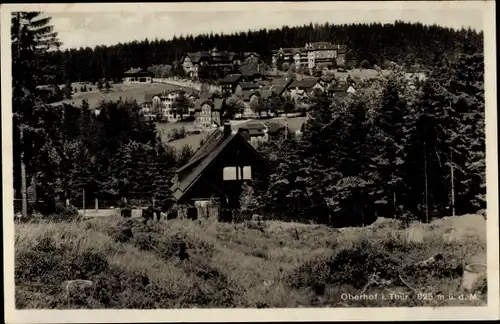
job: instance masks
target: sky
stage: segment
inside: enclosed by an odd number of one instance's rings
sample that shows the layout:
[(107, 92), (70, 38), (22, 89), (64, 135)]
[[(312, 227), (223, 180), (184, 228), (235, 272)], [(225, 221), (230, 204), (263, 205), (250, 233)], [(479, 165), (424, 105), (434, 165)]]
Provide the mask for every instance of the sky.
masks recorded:
[(81, 11), (67, 10), (56, 12), (44, 11), (47, 15), (52, 17), (52, 23), (63, 44), (62, 49), (101, 45), (110, 45), (137, 40), (170, 39), (175, 35), (210, 33), (228, 33), (266, 28), (278, 28), (285, 25), (292, 26), (314, 23), (329, 22), (333, 24), (378, 22), (383, 23), (392, 23), (397, 20), (427, 24), (436, 24), (459, 29), (463, 27), (483, 30), (483, 11), (470, 8), (454, 8), (443, 6), (439, 8), (425, 8), (425, 2), (421, 2), (420, 9), (416, 7), (409, 9), (389, 9), (380, 7), (369, 10), (365, 7), (351, 8), (320, 7), (308, 6), (299, 2), (287, 6), (269, 5), (264, 4), (243, 10), (241, 6), (232, 8), (209, 6), (200, 11), (182, 8), (178, 6), (175, 10), (151, 7), (129, 10), (118, 11), (116, 7), (100, 12), (96, 10), (89, 11), (88, 7)]

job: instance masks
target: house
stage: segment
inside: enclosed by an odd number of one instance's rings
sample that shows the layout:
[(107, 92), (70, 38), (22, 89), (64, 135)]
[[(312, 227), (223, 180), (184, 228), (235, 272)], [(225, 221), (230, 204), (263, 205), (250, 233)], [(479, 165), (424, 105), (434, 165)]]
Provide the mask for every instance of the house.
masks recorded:
[(273, 94), (278, 96), (285, 97), (290, 97), (290, 95), (289, 86), (296, 80), (292, 77), (286, 77), (282, 78), (274, 78), (271, 85), (270, 89)]
[(211, 128), (215, 126), (218, 127), (220, 124), (221, 118), (221, 114), (225, 104), (225, 99), (219, 98), (214, 98), (212, 99), (200, 99), (196, 102), (194, 110), (196, 115), (195, 122), (195, 126), (199, 128)]
[(292, 100), (296, 102), (302, 101), (306, 98), (310, 97), (316, 89), (321, 90), (319, 91), (324, 91), (324, 87), (320, 81), (320, 79), (315, 77), (307, 78), (300, 80), (295, 80), (290, 86), (290, 95)]
[(268, 141), (268, 127), (264, 123), (260, 122), (251, 121), (238, 126), (238, 132), (248, 141), (252, 144), (255, 144), (261, 141)]
[(340, 82), (336, 84), (331, 84), (326, 90), (327, 95), (331, 97), (343, 97), (347, 95), (356, 93), (356, 91), (353, 85), (345, 82)]
[(152, 83), (152, 73), (144, 70), (140, 68), (132, 68), (124, 72), (123, 79), (123, 83), (126, 84), (135, 84)]
[(228, 74), (218, 82), (221, 87), (221, 91), (223, 95), (229, 95), (235, 93), (236, 88), (239, 83), (243, 80), (243, 75), (241, 74)]
[(324, 75), (320, 77), (319, 82), (324, 88), (327, 88), (330, 84), (334, 84), (338, 82), (337, 81), (334, 75)]
[(313, 43), (306, 43), (304, 47), (300, 48), (281, 48), (278, 50), (272, 50), (272, 63), (275, 67), (280, 59), (283, 62), (289, 62), (291, 61), (295, 63), (296, 67), (303, 67), (307, 68), (311, 71), (312, 69), (321, 65), (330, 65), (345, 66), (345, 56), (348, 48), (344, 45), (337, 45), (327, 42), (315, 42)]
[(185, 54), (181, 60), (181, 63), (186, 73), (191, 77), (198, 77), (198, 74), (200, 66), (205, 66), (211, 69), (216, 69), (225, 74), (229, 72), (233, 67), (235, 65), (241, 65), (243, 56), (239, 53), (224, 51), (219, 51), (216, 47), (211, 50)]
[(244, 66), (239, 67), (239, 71), (243, 77), (243, 79), (247, 82), (255, 82), (260, 81), (264, 79), (264, 77), (258, 70)]
[(235, 93), (235, 94), (240, 95), (241, 95), (243, 91), (250, 91), (257, 90), (259, 87), (259, 85), (253, 82), (241, 82), (236, 86)]
[(254, 179), (259, 178), (266, 181), (270, 171), (268, 163), (244, 138), (241, 133), (233, 133), (229, 122), (225, 122), (223, 127), (216, 130), (210, 135), (187, 163), (176, 171), (170, 190), (174, 199), (178, 205), (189, 205), (188, 210), (180, 210), (179, 217), (187, 213), (189, 218), (196, 219), (200, 214), (200, 209), (195, 206), (204, 206), (215, 199), (220, 207), (219, 216), (220, 220), (232, 221), (232, 215), (231, 210), (238, 208), (243, 182), (251, 183)]

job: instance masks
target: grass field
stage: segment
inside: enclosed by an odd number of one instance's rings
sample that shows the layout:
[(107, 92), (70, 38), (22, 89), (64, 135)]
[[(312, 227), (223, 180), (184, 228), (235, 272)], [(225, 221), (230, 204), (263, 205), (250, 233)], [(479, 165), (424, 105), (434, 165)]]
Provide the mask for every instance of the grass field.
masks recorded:
[[(445, 306), (486, 305), (486, 285), (484, 280), (475, 285), (476, 300), (449, 299), (450, 295), (459, 296), (464, 264), (486, 263), (485, 220), (479, 215), (442, 218), (429, 224), (414, 224), (405, 229), (398, 221), (382, 219), (365, 228), (334, 229), (323, 226), (270, 221), (259, 223), (249, 221), (237, 224), (217, 223), (183, 220), (171, 220), (144, 224), (134, 220), (125, 221), (117, 217), (106, 217), (71, 223), (39, 223), (17, 224), (15, 238), (16, 258), (15, 262), (16, 306), (20, 308), (120, 308), (288, 307)], [(61, 287), (63, 280), (90, 279), (93, 286), (85, 290), (65, 292)], [(360, 297), (361, 293), (380, 296), (374, 300), (343, 300), (342, 293)], [(185, 243), (189, 257), (183, 260), (176, 253), (180, 242)], [(425, 266), (415, 264), (438, 254), (443, 257)], [(382, 300), (381, 295), (390, 293), (409, 298)], [(131, 229), (133, 236), (127, 240), (125, 228)], [(366, 286), (368, 282), (374, 282), (377, 276), (379, 285)], [(434, 298), (423, 298), (424, 294), (433, 294)], [(443, 300), (435, 296), (447, 296)], [(382, 279), (390, 280), (382, 284)]]
[[(159, 83), (151, 83), (142, 85), (138, 84), (125, 85), (123, 84), (114, 84), (110, 92), (106, 93), (99, 91), (96, 85), (91, 85), (92, 91), (74, 93), (71, 99), (67, 99), (61, 102), (66, 103), (80, 105), (85, 98), (88, 102), (90, 107), (93, 108), (99, 105), (102, 100), (115, 101), (121, 98), (124, 100), (127, 99), (136, 100), (143, 103), (146, 93), (158, 93), (178, 89), (181, 87), (172, 85)], [(77, 87), (80, 92), (80, 83), (73, 83), (72, 86)], [(185, 90), (189, 91), (192, 89), (185, 88)]]

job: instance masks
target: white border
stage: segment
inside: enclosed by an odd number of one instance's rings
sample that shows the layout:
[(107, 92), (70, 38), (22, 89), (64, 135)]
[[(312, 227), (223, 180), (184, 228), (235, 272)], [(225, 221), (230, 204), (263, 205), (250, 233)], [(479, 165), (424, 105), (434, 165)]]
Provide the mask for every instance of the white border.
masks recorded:
[[(6, 323), (60, 323), (83, 322), (108, 323), (127, 322), (187, 322), (254, 321), (323, 321), (342, 320), (347, 321), (376, 320), (450, 320), (457, 319), (466, 320), (499, 319), (500, 315), (499, 290), (498, 199), (498, 156), (497, 152), (496, 65), (495, 5), (493, 1), (419, 2), (408, 1), (402, 2), (300, 2), (286, 3), (282, 2), (268, 3), (202, 3), (162, 4), (157, 3), (151, 4), (114, 3), (102, 4), (45, 4), (41, 5), (19, 4), (2, 5), (1, 16), (1, 25), (2, 117), (3, 206), (4, 244), (4, 292)], [(484, 14), (485, 58), (485, 73), (486, 127), (487, 202), (488, 214), (487, 222), (488, 300), (488, 307), (400, 308), (395, 308), (273, 309), (253, 309), (156, 310), (15, 310), (14, 299), (14, 227), (12, 214), (12, 162), (11, 75), (10, 18), (10, 12), (17, 10), (35, 10), (51, 12), (71, 11), (82, 12), (116, 12), (118, 7), (120, 11), (157, 11), (161, 9), (165, 11), (218, 11), (239, 10), (252, 11), (269, 10), (271, 5), (273, 10), (400, 10), (404, 9), (433, 10), (445, 9), (482, 10)]]

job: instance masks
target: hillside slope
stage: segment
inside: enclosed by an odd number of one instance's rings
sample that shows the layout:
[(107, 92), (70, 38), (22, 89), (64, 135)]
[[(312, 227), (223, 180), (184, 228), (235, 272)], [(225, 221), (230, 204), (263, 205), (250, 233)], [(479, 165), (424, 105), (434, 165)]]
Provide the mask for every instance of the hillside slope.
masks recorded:
[[(414, 224), (405, 230), (398, 221), (380, 219), (369, 227), (337, 229), (316, 225), (276, 222), (230, 224), (175, 220), (145, 225), (135, 220), (124, 221), (118, 218), (100, 218), (77, 223), (37, 223), (16, 225), (15, 245), (16, 249), (15, 277), (16, 285), (16, 307), (21, 308), (146, 308), (213, 307), (280, 307), (403, 306), (486, 305), (486, 283), (482, 281), (475, 285), (476, 300), (449, 300), (449, 294), (459, 296), (464, 264), (486, 263), (485, 222), (481, 216), (470, 215), (440, 219), (428, 225)], [(85, 279), (92, 281), (93, 286), (86, 291), (68, 292), (61, 288), (64, 280)], [(427, 267), (413, 265), (438, 254), (443, 257)], [(341, 294), (360, 295), (363, 291), (366, 295), (378, 297), (372, 300), (353, 300)], [(380, 283), (382, 279), (392, 280), (381, 285), (366, 285), (376, 272)], [(178, 252), (182, 242), (186, 245), (189, 257), (182, 260)], [(407, 299), (381, 299), (391, 293), (409, 295)], [(424, 294), (445, 295), (446, 299), (424, 298)], [(133, 234), (128, 240), (124, 229), (131, 229)]]

